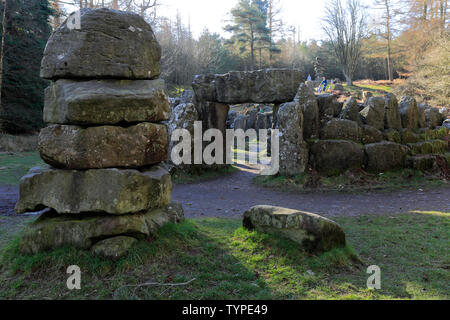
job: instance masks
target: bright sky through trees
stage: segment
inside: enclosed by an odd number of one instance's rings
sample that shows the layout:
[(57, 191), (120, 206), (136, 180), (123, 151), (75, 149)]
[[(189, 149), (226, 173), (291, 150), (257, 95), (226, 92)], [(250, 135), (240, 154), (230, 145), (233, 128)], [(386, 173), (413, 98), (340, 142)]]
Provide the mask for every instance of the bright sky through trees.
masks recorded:
[[(187, 25), (190, 19), (191, 29), (196, 38), (206, 26), (211, 32), (217, 32), (225, 36), (229, 35), (222, 30), (228, 18), (227, 14), (236, 4), (238, 0), (161, 0), (162, 6), (158, 8), (158, 15), (162, 15), (174, 19), (178, 11), (184, 23)], [(302, 40), (317, 39), (323, 39), (324, 35), (321, 26), (321, 18), (328, 1), (326, 0), (281, 0), (282, 8), (282, 18), (285, 25), (291, 25), (300, 28), (300, 36)], [(361, 0), (362, 2), (371, 3), (371, 0)]]

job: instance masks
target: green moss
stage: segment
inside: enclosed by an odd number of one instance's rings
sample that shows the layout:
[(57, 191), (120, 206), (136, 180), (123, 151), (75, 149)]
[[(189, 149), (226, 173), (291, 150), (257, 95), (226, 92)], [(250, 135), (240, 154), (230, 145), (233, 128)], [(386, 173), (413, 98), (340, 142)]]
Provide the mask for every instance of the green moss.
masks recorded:
[(401, 143), (401, 138), (400, 133), (396, 130), (392, 129), (385, 131), (385, 139), (388, 141), (396, 143)]

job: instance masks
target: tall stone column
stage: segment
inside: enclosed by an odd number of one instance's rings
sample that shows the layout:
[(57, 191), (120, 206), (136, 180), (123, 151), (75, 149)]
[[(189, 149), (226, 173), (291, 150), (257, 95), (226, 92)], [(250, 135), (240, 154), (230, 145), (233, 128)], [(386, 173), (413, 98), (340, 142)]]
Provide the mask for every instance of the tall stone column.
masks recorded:
[(167, 128), (162, 122), (170, 118), (170, 107), (164, 81), (159, 79), (161, 50), (151, 28), (139, 15), (106, 9), (82, 9), (80, 16), (80, 29), (75, 29), (64, 22), (51, 36), (45, 50), (41, 68), (41, 76), (52, 81), (45, 93), (44, 121), (49, 125), (41, 131), (39, 137), (39, 149), (42, 159), (50, 165), (33, 169), (20, 181), (20, 196), (15, 210), (20, 213), (50, 208), (24, 232), (20, 245), (20, 251), (29, 254), (68, 245), (91, 250), (96, 254), (112, 258), (123, 256), (134, 242), (154, 234), (160, 227), (169, 222), (180, 222), (183, 218), (182, 206), (171, 203), (172, 182), (169, 174), (160, 162), (167, 160), (168, 138)]

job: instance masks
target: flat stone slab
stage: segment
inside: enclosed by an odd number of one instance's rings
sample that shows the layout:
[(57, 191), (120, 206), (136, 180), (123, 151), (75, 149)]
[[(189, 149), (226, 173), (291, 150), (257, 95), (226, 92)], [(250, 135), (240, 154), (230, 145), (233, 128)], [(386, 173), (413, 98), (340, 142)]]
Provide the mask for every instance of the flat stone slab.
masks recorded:
[(117, 260), (127, 255), (130, 248), (138, 241), (136, 238), (124, 236), (119, 236), (117, 237), (109, 238), (101, 241), (97, 243), (91, 248), (91, 252), (96, 255), (108, 259)]
[(313, 167), (313, 168), (321, 173), (328, 175), (333, 175), (341, 173), (354, 168), (361, 168), (364, 162), (364, 150), (361, 146), (354, 142), (345, 140), (318, 140), (311, 145), (310, 152), (310, 163)]
[(66, 246), (74, 246), (83, 249), (88, 249), (95, 245), (92, 249), (94, 253), (103, 254), (110, 258), (115, 258), (126, 253), (130, 243), (129, 238), (125, 243), (115, 237), (125, 235), (132, 238), (141, 239), (155, 235), (160, 228), (169, 222), (178, 223), (185, 219), (181, 204), (171, 203), (169, 205), (135, 214), (116, 216), (92, 213), (85, 215), (60, 215), (53, 211), (45, 213), (25, 229), (19, 245), (20, 251), (25, 254), (33, 254)]
[(52, 125), (41, 130), (39, 137), (39, 151), (43, 160), (54, 167), (72, 169), (88, 169), (122, 167), (129, 167), (133, 168), (155, 164), (167, 160), (168, 136), (166, 125), (150, 123), (140, 123), (140, 124), (124, 128), (116, 126), (101, 126), (84, 128), (84, 127), (64, 125)]
[(369, 144), (365, 145), (366, 163), (366, 170), (377, 173), (391, 170), (398, 169), (405, 167), (406, 163), (406, 158), (410, 150), (407, 146), (391, 142), (384, 141), (377, 143)]
[(45, 103), (43, 117), (45, 122), (55, 124), (104, 125), (109, 124), (164, 121), (170, 119), (170, 105), (164, 80), (101, 80), (83, 81), (61, 80), (52, 83), (45, 91)]
[(53, 32), (46, 46), (41, 66), (41, 77), (52, 80), (61, 79), (79, 79), (83, 78), (96, 79), (114, 78), (125, 79), (154, 79), (160, 75), (161, 48), (149, 24), (138, 14), (107, 9), (81, 9), (79, 26), (73, 25), (72, 29), (67, 23), (72, 23), (76, 14), (74, 13), (57, 29)]
[(142, 172), (137, 170), (127, 169), (96, 169), (79, 171), (75, 170), (62, 170), (39, 167), (32, 168), (20, 181), (19, 200), (15, 206), (16, 213), (35, 212), (46, 208), (50, 208), (61, 214), (77, 214), (84, 213), (88, 215), (94, 213), (107, 213), (115, 215), (123, 215), (158, 208), (169, 204), (171, 198), (172, 184), (170, 174), (161, 166), (155, 166)]
[(243, 226), (250, 230), (255, 229), (260, 232), (273, 233), (286, 237), (297, 243), (303, 248), (311, 252), (321, 252), (330, 250), (334, 248), (345, 247), (346, 244), (344, 231), (336, 222), (312, 213), (274, 206), (259, 205), (253, 207), (244, 213)]
[(265, 70), (247, 71), (235, 71), (220, 75), (199, 75), (194, 78), (193, 87), (197, 100), (202, 101), (212, 101), (229, 104), (234, 104), (250, 102), (259, 103), (280, 103), (293, 101), (297, 93), (298, 87), (303, 81), (303, 76), (299, 70), (287, 69), (263, 69)]

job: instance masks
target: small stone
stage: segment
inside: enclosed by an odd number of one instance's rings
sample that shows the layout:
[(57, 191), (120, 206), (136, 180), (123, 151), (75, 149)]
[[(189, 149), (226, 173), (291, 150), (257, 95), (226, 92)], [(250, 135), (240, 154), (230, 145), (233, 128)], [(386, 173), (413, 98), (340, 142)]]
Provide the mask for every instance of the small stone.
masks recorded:
[(91, 248), (91, 252), (95, 255), (103, 257), (108, 259), (117, 260), (127, 255), (129, 250), (137, 241), (137, 239), (130, 237), (122, 236), (118, 236), (120, 237), (109, 238), (101, 241), (97, 243)]
[(244, 213), (243, 221), (243, 225), (246, 229), (253, 230), (255, 229), (260, 232), (277, 234), (288, 238), (297, 243), (306, 250), (312, 252), (321, 252), (330, 250), (336, 248), (345, 247), (346, 244), (344, 231), (336, 222), (312, 213), (279, 207), (261, 205), (253, 207)]

